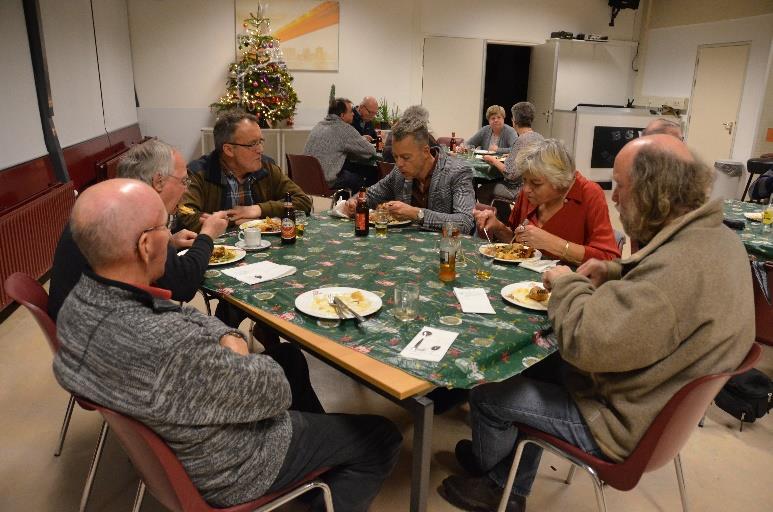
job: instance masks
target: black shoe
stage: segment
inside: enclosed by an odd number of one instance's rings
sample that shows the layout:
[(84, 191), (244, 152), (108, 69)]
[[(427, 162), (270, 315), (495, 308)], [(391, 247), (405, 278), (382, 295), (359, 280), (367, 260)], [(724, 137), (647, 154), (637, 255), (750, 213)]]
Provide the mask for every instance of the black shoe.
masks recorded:
[(465, 471), (472, 476), (481, 476), (485, 474), (485, 471), (481, 470), (473, 454), (471, 440), (463, 439), (456, 444), (455, 453), (456, 460)]
[[(446, 478), (438, 490), (439, 494), (451, 504), (463, 510), (473, 512), (492, 512), (497, 510), (503, 491), (500, 487), (487, 476), (479, 477), (465, 477), (453, 475)], [(525, 512), (526, 498), (522, 496), (515, 496), (511, 495), (506, 508), (506, 512)]]
[(434, 402), (434, 414), (438, 415), (442, 414), (467, 401), (469, 393), (469, 390), (457, 388), (447, 389), (449, 388), (437, 388), (426, 395)]

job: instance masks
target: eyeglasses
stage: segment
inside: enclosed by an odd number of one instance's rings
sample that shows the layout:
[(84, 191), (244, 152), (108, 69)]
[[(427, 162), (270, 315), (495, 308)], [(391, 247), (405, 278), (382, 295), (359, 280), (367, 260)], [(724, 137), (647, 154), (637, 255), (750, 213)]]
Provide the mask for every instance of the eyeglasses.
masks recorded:
[(191, 177), (186, 176), (182, 178), (172, 175), (167, 175), (167, 177), (177, 179), (183, 186), (187, 187), (191, 185), (192, 181)]
[(253, 143), (247, 144), (238, 143), (234, 142), (225, 142), (228, 144), (235, 146), (245, 147), (250, 149), (254, 149), (261, 145), (261, 148), (264, 144), (265, 142), (264, 138), (259, 140)]
[(367, 111), (369, 115), (375, 115), (377, 112), (377, 110), (374, 111), (368, 108), (366, 105), (363, 104), (359, 107)]
[(143, 230), (140, 234), (137, 240), (137, 245), (139, 248), (139, 243), (143, 235), (147, 233), (159, 230), (165, 230), (169, 231), (169, 235), (171, 236), (171, 227), (174, 220), (172, 216), (168, 216), (167, 222), (164, 224), (151, 227)]

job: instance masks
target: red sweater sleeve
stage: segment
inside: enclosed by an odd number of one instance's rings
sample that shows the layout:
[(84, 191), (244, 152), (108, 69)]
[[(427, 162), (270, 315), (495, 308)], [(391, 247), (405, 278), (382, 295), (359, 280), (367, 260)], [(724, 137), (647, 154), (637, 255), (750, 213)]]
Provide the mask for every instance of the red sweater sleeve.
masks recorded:
[(585, 203), (586, 207), (585, 216), (585, 251), (583, 262), (593, 258), (603, 260), (612, 260), (620, 257), (621, 255), (616, 242), (613, 229), (611, 225), (609, 211), (603, 191), (599, 188), (589, 188)]

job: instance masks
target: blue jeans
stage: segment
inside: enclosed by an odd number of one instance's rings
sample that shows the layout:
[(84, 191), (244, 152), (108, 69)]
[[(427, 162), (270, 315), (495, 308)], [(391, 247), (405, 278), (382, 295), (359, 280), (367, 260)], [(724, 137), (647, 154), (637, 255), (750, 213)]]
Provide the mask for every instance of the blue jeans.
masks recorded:
[[(480, 468), (501, 487), (505, 485), (518, 441), (518, 432), (512, 423), (520, 423), (540, 430), (567, 441), (597, 457), (606, 458), (597, 446), (578, 408), (563, 384), (518, 375), (502, 382), (482, 385), (471, 390), (470, 399), (472, 426), (472, 449)], [(528, 496), (539, 466), (542, 449), (529, 443), (525, 448), (517, 471), (512, 493), (523, 496)]]

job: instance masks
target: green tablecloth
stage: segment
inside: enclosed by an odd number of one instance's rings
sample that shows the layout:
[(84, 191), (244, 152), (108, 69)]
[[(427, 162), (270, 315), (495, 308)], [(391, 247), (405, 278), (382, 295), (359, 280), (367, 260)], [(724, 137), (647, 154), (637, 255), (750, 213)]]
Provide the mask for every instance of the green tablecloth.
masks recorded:
[(737, 231), (748, 252), (764, 260), (773, 260), (773, 231), (764, 232), (761, 222), (754, 222), (744, 217), (744, 213), (760, 213), (765, 207), (765, 205), (734, 200), (724, 200), (724, 215), (726, 218), (744, 221), (746, 225), (743, 231)]
[[(540, 275), (511, 264), (492, 264), (492, 279), (478, 282), (474, 277), (475, 264), (471, 258), (457, 266), (458, 277), (454, 283), (439, 282), (436, 244), (440, 234), (421, 230), (413, 226), (389, 230), (388, 238), (376, 238), (373, 229), (368, 237), (355, 237), (352, 221), (314, 214), (309, 220), (305, 236), (294, 245), (282, 246), (277, 237), (265, 236), (273, 245), (265, 251), (249, 254), (239, 265), (268, 260), (297, 267), (297, 273), (289, 277), (256, 285), (246, 285), (220, 272), (221, 266), (207, 271), (204, 287), (209, 291), (234, 297), (418, 377), (446, 387), (469, 388), (487, 381), (499, 381), (514, 375), (555, 350), (552, 340), (534, 337), (534, 332), (549, 326), (546, 314), (512, 306), (501, 298), (500, 289), (507, 284), (520, 281), (540, 281)], [(300, 312), (294, 308), (294, 299), (304, 291), (327, 286), (349, 286), (369, 290), (382, 297), (383, 307), (358, 328), (354, 321), (320, 320)], [(398, 354), (425, 325), (458, 332), (458, 336), (442, 361), (435, 363), (403, 358)], [(420, 287), (419, 319), (409, 322), (399, 322), (392, 316), (394, 285), (403, 282), (416, 282)], [(462, 313), (453, 291), (454, 287), (484, 287), (496, 312), (492, 315)], [(480, 259), (476, 244), (468, 237), (462, 240), (463, 251)], [(235, 239), (227, 236), (226, 241), (231, 244)]]

